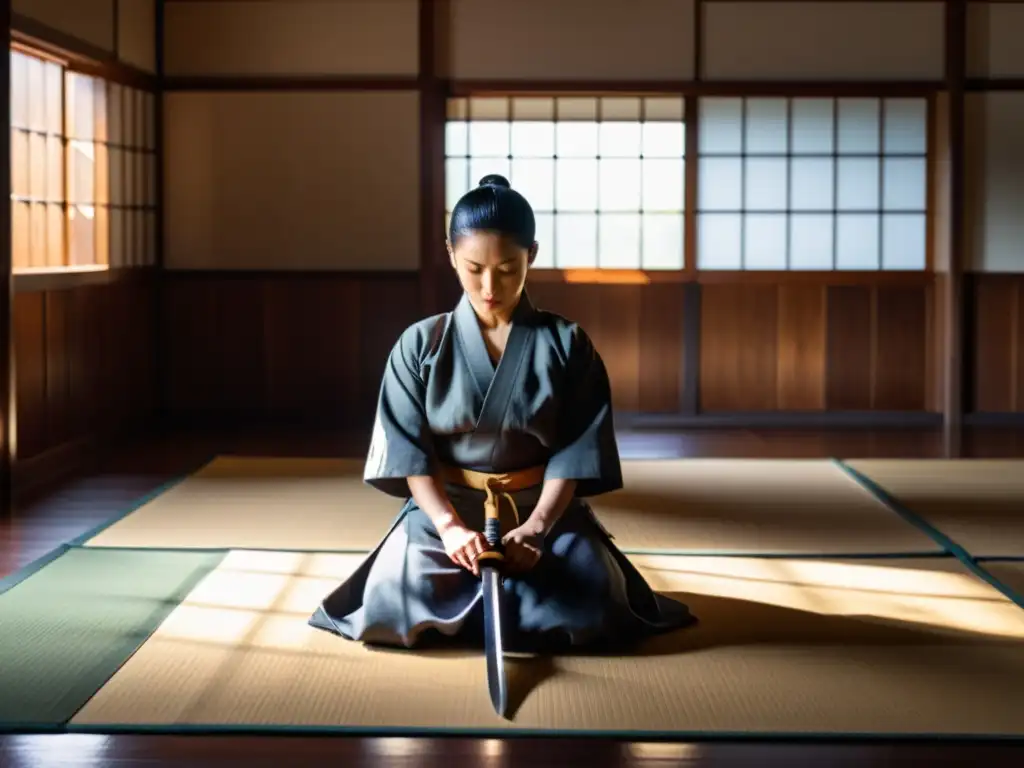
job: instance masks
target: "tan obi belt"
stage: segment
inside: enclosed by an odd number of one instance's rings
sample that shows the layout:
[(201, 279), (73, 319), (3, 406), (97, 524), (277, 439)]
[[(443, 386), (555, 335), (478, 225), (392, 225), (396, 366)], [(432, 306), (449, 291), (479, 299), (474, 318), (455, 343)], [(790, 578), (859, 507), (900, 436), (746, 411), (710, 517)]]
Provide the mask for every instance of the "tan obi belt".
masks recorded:
[(512, 509), (517, 526), (521, 524), (518, 509), (511, 494), (542, 484), (544, 480), (546, 470), (545, 466), (532, 467), (507, 473), (486, 473), (442, 464), (441, 471), (442, 479), (453, 484), (485, 492), (486, 496), (484, 503), (485, 519), (498, 519), (500, 500), (505, 500)]

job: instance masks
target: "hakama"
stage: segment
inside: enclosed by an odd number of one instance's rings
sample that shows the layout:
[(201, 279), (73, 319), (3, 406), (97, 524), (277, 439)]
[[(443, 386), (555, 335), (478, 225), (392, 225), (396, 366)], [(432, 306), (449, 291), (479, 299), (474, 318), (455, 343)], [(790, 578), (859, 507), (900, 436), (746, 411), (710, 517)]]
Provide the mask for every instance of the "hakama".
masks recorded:
[[(449, 560), (434, 525), (412, 498), (405, 477), (439, 474), (439, 468), (452, 467), (487, 473), (509, 473), (542, 466), (544, 478), (574, 479), (577, 484), (573, 500), (543, 541), (543, 554), (531, 571), (504, 578), (509, 649), (550, 650), (584, 646), (619, 647), (651, 634), (687, 626), (696, 620), (685, 605), (654, 592), (600, 524), (585, 498), (622, 488), (622, 473), (613, 428), (610, 384), (603, 362), (582, 328), (560, 316), (535, 308), (525, 291), (514, 313), (506, 348), (497, 365), (492, 362), (471, 304), (465, 295), (454, 310), (420, 321), (404, 331), (387, 359), (363, 480), (404, 502), (388, 532), (350, 577), (328, 595), (308, 622), (343, 637), (375, 645), (416, 647), (448, 639), (482, 645), (483, 606), (480, 579)], [(444, 486), (454, 508), (467, 527), (483, 531), (483, 492), (448, 481)], [(529, 517), (540, 495), (542, 483), (511, 494), (523, 522)], [(517, 524), (514, 520), (502, 518), (503, 533)]]

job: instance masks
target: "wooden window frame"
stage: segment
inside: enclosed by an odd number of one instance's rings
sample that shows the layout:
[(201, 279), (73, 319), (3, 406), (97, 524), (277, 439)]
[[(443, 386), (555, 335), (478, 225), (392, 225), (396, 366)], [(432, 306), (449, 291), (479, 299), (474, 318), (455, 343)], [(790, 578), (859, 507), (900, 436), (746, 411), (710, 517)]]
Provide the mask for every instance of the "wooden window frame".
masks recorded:
[[(57, 67), (57, 79), (60, 85), (58, 130), (48, 123), (41, 129), (31, 126), (14, 125), (13, 115), (9, 129), (12, 136), (12, 169), (16, 175), (18, 170), (14, 161), (14, 136), (24, 134), (28, 139), (26, 154), (28, 195), (22, 195), (11, 189), (12, 226), (14, 242), (18, 242), (18, 209), (25, 205), (29, 206), (30, 216), (25, 241), (27, 264), (17, 264), (20, 249), (16, 248), (12, 254), (12, 271), (15, 275), (44, 274), (69, 271), (69, 239), (68, 140), (66, 78), (66, 62), (46, 52), (13, 42), (9, 46), (8, 56), (12, 58), (15, 53), (34, 60), (44, 66)], [(46, 209), (59, 206), (61, 213), (59, 264), (31, 264), (36, 247), (32, 243), (35, 233), (31, 218), (32, 207), (41, 205)], [(45, 190), (41, 198), (33, 193), (33, 179), (38, 159), (33, 149), (32, 137), (42, 135), (47, 143), (55, 138), (60, 144), (60, 193), (55, 197), (50, 194), (50, 158), (47, 144), (43, 146), (44, 157), (41, 164)], [(32, 103), (30, 83), (23, 83), (26, 99), (25, 105), (31, 122)], [(46, 89), (48, 84), (44, 73), (44, 92), (41, 96), (45, 121), (49, 98)], [(47, 215), (44, 224), (44, 238), (47, 242), (51, 234)], [(50, 243), (44, 242), (44, 263), (50, 259)]]
[[(786, 217), (787, 241), (792, 227), (791, 216), (805, 214), (832, 216), (832, 267), (825, 269), (794, 269), (789, 266), (791, 251), (788, 241), (786, 254), (787, 268), (771, 270), (749, 269), (745, 266), (745, 234), (740, 232), (741, 267), (737, 269), (694, 268), (701, 274), (725, 272), (760, 273), (816, 272), (824, 274), (865, 273), (874, 275), (882, 273), (913, 273), (930, 271), (932, 264), (930, 236), (931, 224), (929, 215), (933, 206), (930, 197), (932, 168), (929, 126), (933, 118), (931, 99), (924, 96), (915, 97), (886, 95), (832, 96), (776, 96), (766, 97), (785, 101), (787, 136), (787, 145), (785, 151), (769, 153), (749, 153), (746, 143), (750, 100), (764, 97), (747, 95), (731, 95), (723, 98), (738, 100), (740, 108), (741, 147), (737, 152), (700, 152), (696, 158), (698, 183), (701, 177), (700, 164), (704, 158), (719, 158), (739, 161), (741, 169), (741, 196), (746, 192), (746, 160), (751, 159), (780, 159), (790, 163), (794, 158), (827, 158), (832, 162), (832, 208), (810, 211), (792, 208), (791, 191), (792, 177), (791, 166), (787, 173), (786, 206), (778, 211), (750, 211), (742, 199), (738, 210), (701, 209), (699, 198), (693, 202), (697, 218), (704, 214), (738, 215), (742, 220), (746, 215), (767, 213)], [(920, 268), (895, 270), (884, 267), (884, 216), (901, 214), (922, 216), (925, 233), (924, 262)], [(841, 268), (837, 265), (839, 219), (844, 215), (876, 216), (879, 221), (878, 234), (878, 263), (875, 267)], [(830, 152), (808, 154), (794, 153), (792, 143), (793, 113), (794, 103), (809, 98), (827, 100), (831, 105), (832, 147)], [(886, 110), (887, 102), (894, 99), (911, 99), (924, 102), (925, 145), (922, 152), (888, 152), (885, 147)], [(920, 210), (886, 210), (884, 203), (885, 187), (884, 164), (888, 158), (922, 160), (924, 167), (924, 207)], [(838, 199), (840, 161), (845, 158), (864, 158), (878, 160), (879, 176), (877, 181), (878, 205), (872, 210), (847, 210), (840, 207)], [(874, 152), (846, 153), (839, 149), (840, 109), (843, 100), (865, 100), (877, 103), (878, 150)], [(695, 121), (699, 124), (702, 116), (698, 113)]]
[[(684, 267), (678, 270), (608, 269), (570, 269), (546, 268), (531, 270), (530, 280), (536, 282), (607, 283), (632, 284), (670, 283), (722, 283), (737, 282), (770, 283), (808, 282), (840, 285), (895, 284), (917, 285), (933, 283), (935, 273), (934, 240), (935, 218), (935, 99), (939, 83), (818, 83), (789, 87), (777, 84), (695, 83), (602, 83), (582, 88), (580, 83), (529, 83), (476, 81), (448, 82), (444, 89), (444, 104), (449, 104), (452, 99), (536, 97), (561, 97), (683, 96), (684, 102), (685, 140), (684, 163)], [(766, 96), (793, 99), (812, 97), (838, 99), (851, 98), (891, 99), (896, 98), (922, 98), (926, 103), (925, 192), (925, 264), (922, 269), (908, 270), (867, 269), (797, 270), (699, 270), (696, 263), (699, 166), (700, 99), (706, 96), (725, 96), (751, 98)], [(445, 189), (444, 177), (447, 155), (442, 143), (439, 170), (442, 176), (441, 189)], [(443, 111), (440, 132), (444, 135), (447, 113)], [(880, 148), (879, 159), (885, 159), (886, 153)], [(442, 206), (447, 218), (447, 204)]]
[[(118, 77), (102, 65), (70, 55), (65, 56), (51, 47), (15, 34), (9, 44), (8, 56), (15, 52), (60, 66), (61, 100), (62, 199), (58, 202), (62, 210), (61, 264), (41, 266), (12, 266), (15, 291), (47, 290), (118, 280), (126, 272), (154, 266), (158, 259), (159, 242), (157, 237), (160, 193), (157, 176), (160, 163), (156, 124), (158, 92), (137, 79)], [(103, 99), (94, 99), (94, 111), (98, 101), (106, 112), (102, 119), (93, 114), (92, 138), (78, 138), (70, 135), (72, 99), (68, 82), (76, 77), (91, 78), (94, 88), (104, 88)], [(92, 142), (94, 148), (92, 201), (74, 201), (71, 163), (72, 141)], [(76, 205), (94, 208), (93, 263), (72, 264), (72, 215)], [(109, 133), (97, 136), (96, 127), (100, 121), (109, 128), (109, 99), (112, 92), (124, 95), (123, 100), (141, 108), (141, 114), (134, 106), (130, 118), (141, 121), (141, 129), (133, 132), (122, 108), (123, 135), (127, 139), (119, 144), (111, 142)], [(140, 170), (135, 179), (128, 179), (129, 162), (122, 163), (122, 202), (111, 203), (110, 161), (109, 152), (112, 148), (137, 157)], [(120, 211), (122, 223), (121, 249), (125, 256), (120, 262), (111, 263), (112, 250), (115, 246), (112, 230), (117, 216), (111, 216), (111, 211)], [(101, 173), (108, 176), (105, 199), (101, 200)], [(16, 201), (12, 190), (11, 200), (12, 212)], [(11, 126), (12, 133), (21, 129)]]
[[(553, 100), (553, 122), (559, 123), (557, 99), (565, 97), (572, 98), (595, 99), (596, 121), (599, 125), (604, 120), (603, 107), (607, 100), (622, 99), (635, 99), (639, 100), (638, 113), (641, 124), (647, 121), (646, 99), (678, 99), (682, 106), (682, 123), (684, 127), (684, 145), (678, 159), (683, 163), (683, 207), (677, 212), (646, 212), (642, 207), (636, 211), (605, 211), (598, 208), (592, 212), (599, 224), (602, 215), (623, 213), (643, 215), (678, 215), (682, 219), (681, 266), (674, 268), (654, 269), (603, 267), (536, 267), (531, 270), (531, 279), (539, 281), (566, 280), (570, 282), (626, 282), (639, 283), (676, 281), (678, 273), (686, 269), (687, 247), (687, 232), (689, 225), (686, 176), (690, 160), (687, 155), (689, 148), (690, 117), (687, 101), (682, 94), (669, 92), (617, 91), (600, 90), (591, 92), (573, 92), (489, 93), (447, 96), (446, 107), (457, 101), (465, 101), (467, 105), (467, 122), (471, 121), (468, 111), (472, 99), (505, 99), (509, 102), (507, 109), (509, 123), (514, 122), (512, 100), (523, 97)], [(474, 156), (448, 155), (445, 149), (443, 166), (452, 158), (462, 158), (470, 162)], [(552, 211), (543, 211), (557, 217), (560, 212), (555, 202)], [(446, 110), (443, 131), (449, 121)], [(510, 152), (507, 160), (511, 163), (515, 158)], [(445, 221), (450, 213), (445, 203)], [(641, 154), (637, 158), (641, 163), (645, 157)], [(600, 163), (601, 157), (599, 153), (595, 159)], [(557, 162), (557, 154), (551, 158)], [(677, 158), (665, 157), (671, 161)], [(550, 243), (541, 247), (551, 247)]]

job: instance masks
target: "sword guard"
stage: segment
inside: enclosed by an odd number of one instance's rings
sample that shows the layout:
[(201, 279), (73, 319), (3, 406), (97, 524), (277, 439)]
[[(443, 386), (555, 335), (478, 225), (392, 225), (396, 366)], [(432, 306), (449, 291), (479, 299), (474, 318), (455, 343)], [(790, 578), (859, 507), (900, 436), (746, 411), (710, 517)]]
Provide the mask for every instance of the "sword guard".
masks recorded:
[(504, 574), (503, 565), (505, 558), (504, 552), (500, 549), (490, 550), (481, 553), (477, 558), (477, 562), (482, 574), (484, 569), (491, 569), (497, 572), (500, 579)]

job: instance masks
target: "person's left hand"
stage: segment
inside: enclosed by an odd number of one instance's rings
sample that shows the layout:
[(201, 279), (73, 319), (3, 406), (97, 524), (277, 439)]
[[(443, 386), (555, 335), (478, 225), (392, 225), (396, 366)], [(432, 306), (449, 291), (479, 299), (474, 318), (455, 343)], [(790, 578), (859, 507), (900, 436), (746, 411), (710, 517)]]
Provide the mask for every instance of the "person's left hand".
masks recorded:
[(513, 573), (529, 571), (541, 557), (543, 536), (532, 528), (529, 524), (523, 524), (504, 535), (502, 540), (505, 550), (505, 556), (504, 561), (506, 570)]

